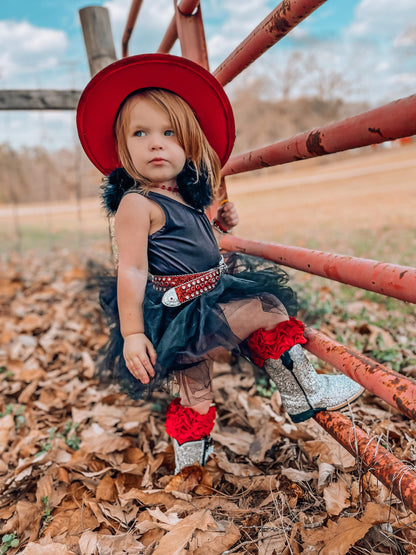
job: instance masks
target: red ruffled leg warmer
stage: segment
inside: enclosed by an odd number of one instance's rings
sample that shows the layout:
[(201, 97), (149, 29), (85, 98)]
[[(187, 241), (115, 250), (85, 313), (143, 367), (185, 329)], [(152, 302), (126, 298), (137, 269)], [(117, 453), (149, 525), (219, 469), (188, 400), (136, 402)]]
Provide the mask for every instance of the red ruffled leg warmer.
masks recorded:
[(171, 438), (176, 439), (180, 445), (186, 442), (193, 441), (197, 441), (203, 438), (208, 437), (214, 426), (216, 415), (216, 410), (215, 406), (211, 406), (206, 414), (201, 414), (189, 407), (183, 407), (180, 403), (180, 398), (176, 398), (167, 406), (165, 427), (167, 433)]
[(303, 334), (304, 332), (304, 324), (292, 316), (287, 320), (279, 323), (275, 328), (268, 330), (261, 328), (250, 335), (248, 341), (248, 345), (250, 349), (254, 363), (259, 367), (263, 367), (265, 360), (270, 359), (279, 359), (282, 354), (296, 344), (305, 344), (307, 341)]

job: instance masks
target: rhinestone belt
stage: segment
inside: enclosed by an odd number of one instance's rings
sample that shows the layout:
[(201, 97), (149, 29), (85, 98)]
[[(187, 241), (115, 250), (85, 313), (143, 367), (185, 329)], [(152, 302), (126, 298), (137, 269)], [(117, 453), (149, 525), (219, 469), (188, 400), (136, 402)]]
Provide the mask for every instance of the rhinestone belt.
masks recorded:
[(167, 276), (155, 275), (151, 275), (152, 284), (155, 290), (165, 292), (162, 298), (162, 302), (165, 306), (172, 307), (176, 307), (197, 297), (204, 293), (214, 289), (218, 282), (221, 275), (227, 268), (222, 256), (219, 265), (211, 269), (204, 272), (194, 274), (174, 275)]

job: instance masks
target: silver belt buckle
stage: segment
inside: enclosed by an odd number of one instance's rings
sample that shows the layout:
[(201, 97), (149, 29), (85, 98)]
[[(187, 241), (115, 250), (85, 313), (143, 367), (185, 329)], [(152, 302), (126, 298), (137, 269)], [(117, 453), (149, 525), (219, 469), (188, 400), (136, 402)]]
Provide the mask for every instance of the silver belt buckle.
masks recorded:
[(162, 297), (162, 304), (163, 304), (168, 307), (175, 307), (180, 306), (181, 302), (180, 304), (176, 291), (174, 287), (172, 287), (165, 292)]

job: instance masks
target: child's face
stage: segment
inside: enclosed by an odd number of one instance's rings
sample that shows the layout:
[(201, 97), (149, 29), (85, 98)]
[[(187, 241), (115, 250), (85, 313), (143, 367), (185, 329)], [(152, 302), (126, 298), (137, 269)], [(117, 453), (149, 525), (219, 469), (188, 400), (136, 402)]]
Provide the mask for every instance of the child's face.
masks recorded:
[(185, 152), (179, 144), (172, 127), (170, 120), (166, 114), (150, 100), (139, 96), (131, 107), (131, 116), (127, 133), (127, 147), (136, 170), (143, 176), (158, 185), (171, 186), (176, 184), (176, 177), (182, 169), (186, 161)]

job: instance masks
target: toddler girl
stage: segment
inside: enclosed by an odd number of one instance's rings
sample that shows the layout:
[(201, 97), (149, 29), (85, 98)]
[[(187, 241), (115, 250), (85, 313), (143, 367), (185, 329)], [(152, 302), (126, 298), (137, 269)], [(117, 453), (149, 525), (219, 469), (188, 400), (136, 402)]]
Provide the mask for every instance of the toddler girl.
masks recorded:
[(297, 309), (296, 296), (287, 283), (287, 274), (272, 262), (235, 253), (222, 256), (218, 247), (219, 238), (237, 224), (238, 218), (232, 202), (224, 203), (211, 223), (204, 210), (212, 202), (219, 187), (221, 166), (227, 161), (234, 143), (234, 121), (231, 106), (221, 86), (209, 72), (191, 61), (171, 55), (150, 54), (126, 58), (110, 65), (95, 76), (84, 91), (78, 107), (77, 122), (81, 143), (90, 160), (107, 176), (104, 199), (107, 209), (115, 215), (115, 233), (119, 255), (117, 277), (109, 281), (101, 296), (102, 304), (113, 321), (104, 366), (130, 395), (137, 399), (146, 391), (152, 391), (174, 374), (181, 394), (169, 404), (166, 417), (166, 431), (173, 440), (177, 472), (195, 462), (204, 464), (211, 450), (210, 435), (216, 415), (211, 388), (212, 359), (224, 350), (240, 353), (265, 369), (280, 391), (283, 405), (294, 422), (301, 422), (321, 410), (336, 410), (355, 400), (364, 389), (344, 375), (330, 376), (318, 375), (306, 358), (300, 345), (306, 342), (303, 324), (294, 318)]

